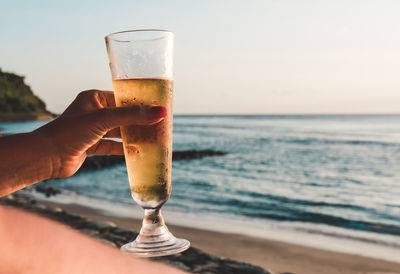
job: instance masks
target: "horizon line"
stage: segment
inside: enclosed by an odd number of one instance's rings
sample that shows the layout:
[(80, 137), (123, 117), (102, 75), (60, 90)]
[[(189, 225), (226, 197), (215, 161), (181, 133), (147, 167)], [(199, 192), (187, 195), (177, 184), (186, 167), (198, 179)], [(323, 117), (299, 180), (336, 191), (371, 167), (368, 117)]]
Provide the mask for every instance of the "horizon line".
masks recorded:
[(280, 113), (257, 113), (259, 114), (245, 113), (241, 114), (241, 113), (207, 113), (193, 113), (189, 114), (183, 113), (177, 113), (173, 115), (180, 116), (396, 116), (400, 115), (400, 111), (399, 113)]

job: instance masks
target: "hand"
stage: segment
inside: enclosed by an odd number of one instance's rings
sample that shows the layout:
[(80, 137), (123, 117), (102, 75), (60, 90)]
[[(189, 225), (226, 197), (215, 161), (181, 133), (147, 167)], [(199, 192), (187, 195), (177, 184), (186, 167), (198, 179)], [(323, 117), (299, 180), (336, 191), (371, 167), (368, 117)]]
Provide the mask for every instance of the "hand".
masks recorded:
[(103, 139), (103, 137), (114, 138), (120, 138), (120, 133), (119, 126), (132, 125), (150, 125), (160, 122), (166, 115), (166, 109), (161, 106), (147, 106), (115, 107), (114, 95), (112, 91), (89, 90), (80, 93), (77, 97), (61, 116), (49, 123), (34, 132), (42, 144), (46, 144), (43, 148), (49, 150), (47, 155), (51, 155), (51, 178), (58, 178), (71, 176), (78, 170), (88, 155), (97, 154), (106, 154), (123, 155), (123, 150), (122, 143), (111, 140)]

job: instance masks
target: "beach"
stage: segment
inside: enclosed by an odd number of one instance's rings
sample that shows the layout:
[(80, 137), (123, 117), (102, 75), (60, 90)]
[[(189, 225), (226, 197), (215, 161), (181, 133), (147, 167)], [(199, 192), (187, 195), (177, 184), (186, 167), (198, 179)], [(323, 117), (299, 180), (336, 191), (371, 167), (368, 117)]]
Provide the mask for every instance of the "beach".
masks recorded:
[[(237, 234), (216, 232), (211, 230), (205, 230), (186, 227), (169, 224), (168, 227), (176, 236), (188, 239), (193, 246), (209, 254), (220, 256), (233, 260), (257, 265), (269, 270), (273, 273), (319, 274), (323, 273), (328, 274), (343, 273), (400, 273), (400, 264), (392, 262), (360, 256), (330, 251), (293, 244), (260, 238), (256, 238)], [(70, 204), (58, 203), (50, 201), (37, 201), (38, 205), (42, 204), (51, 207), (61, 208), (67, 212), (83, 216), (95, 221), (102, 221), (113, 222), (119, 227), (130, 230), (139, 231), (141, 226), (141, 219), (104, 215), (101, 211), (88, 207), (77, 204)]]

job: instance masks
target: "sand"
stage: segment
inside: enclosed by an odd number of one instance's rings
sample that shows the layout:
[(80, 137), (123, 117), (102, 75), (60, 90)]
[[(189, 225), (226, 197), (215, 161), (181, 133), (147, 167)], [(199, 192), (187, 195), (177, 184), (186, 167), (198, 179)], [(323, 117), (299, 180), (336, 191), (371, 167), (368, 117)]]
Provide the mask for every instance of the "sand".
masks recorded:
[[(169, 228), (173, 233), (176, 236), (188, 239), (194, 247), (198, 248), (208, 253), (239, 261), (245, 262), (261, 266), (275, 273), (317, 274), (350, 273), (352, 274), (357, 273), (400, 273), (400, 264), (387, 261), (342, 253), (334, 252), (276, 241), (252, 237), (229, 233), (223, 233), (184, 227), (168, 224)], [(141, 224), (141, 220), (130, 218), (103, 215), (97, 210), (87, 207), (75, 204), (62, 204), (46, 201), (39, 201), (47, 205), (60, 207), (70, 213), (82, 215), (93, 220), (111, 221), (123, 228), (139, 231)]]

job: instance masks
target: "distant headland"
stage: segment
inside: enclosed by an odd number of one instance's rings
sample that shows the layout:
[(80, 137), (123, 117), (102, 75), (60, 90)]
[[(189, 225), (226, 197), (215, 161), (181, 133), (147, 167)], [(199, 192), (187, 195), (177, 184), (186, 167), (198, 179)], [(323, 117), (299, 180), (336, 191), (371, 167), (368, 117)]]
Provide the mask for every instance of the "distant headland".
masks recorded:
[(0, 69), (0, 122), (15, 121), (45, 120), (53, 119), (56, 115), (47, 110), (44, 101), (34, 94), (30, 86), (25, 83), (24, 77), (10, 72), (5, 72)]

